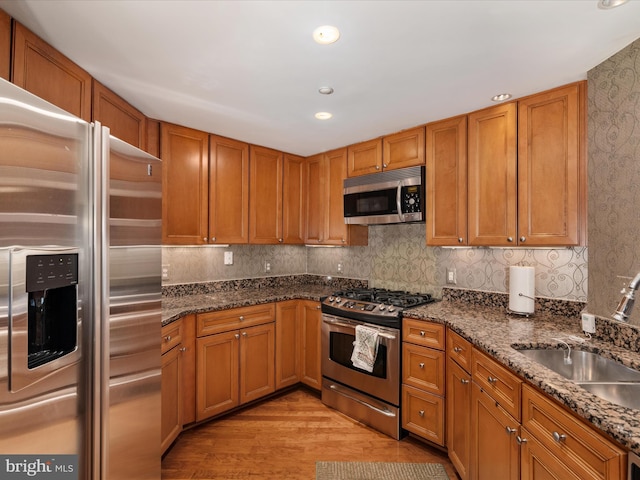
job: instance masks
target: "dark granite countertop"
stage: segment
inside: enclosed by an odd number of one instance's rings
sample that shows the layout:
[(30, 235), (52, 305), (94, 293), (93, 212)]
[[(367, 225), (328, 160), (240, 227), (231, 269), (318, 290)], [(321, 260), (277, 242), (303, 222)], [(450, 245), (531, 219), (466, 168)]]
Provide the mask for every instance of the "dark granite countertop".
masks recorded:
[(236, 290), (176, 296), (165, 296), (162, 300), (162, 326), (166, 325), (188, 314), (208, 312), (294, 299), (304, 299), (317, 301), (335, 291), (335, 287), (325, 285), (302, 284), (294, 286), (273, 286), (258, 288), (244, 288)]
[[(434, 321), (444, 324), (533, 385), (537, 386), (598, 429), (635, 453), (640, 455), (640, 411), (615, 405), (588, 392), (569, 380), (527, 358), (512, 347), (550, 346), (556, 347), (561, 345), (558, 339), (569, 343), (573, 348), (595, 352), (614, 359), (640, 371), (640, 354), (635, 353), (624, 346), (616, 346), (616, 342), (603, 341), (595, 338), (587, 339), (581, 330), (579, 316), (569, 317), (545, 313), (537, 313), (529, 318), (508, 314), (504, 307), (475, 305), (456, 301), (443, 301), (405, 311), (405, 317)], [(577, 339), (584, 339), (583, 344)]]

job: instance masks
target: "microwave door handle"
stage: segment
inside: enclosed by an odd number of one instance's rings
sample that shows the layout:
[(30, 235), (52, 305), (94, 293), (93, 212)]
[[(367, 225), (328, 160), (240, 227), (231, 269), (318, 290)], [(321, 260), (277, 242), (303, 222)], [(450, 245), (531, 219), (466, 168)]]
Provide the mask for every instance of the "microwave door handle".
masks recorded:
[(403, 186), (401, 182), (397, 187), (396, 202), (398, 214), (401, 220), (404, 220), (404, 213), (402, 210), (402, 190)]

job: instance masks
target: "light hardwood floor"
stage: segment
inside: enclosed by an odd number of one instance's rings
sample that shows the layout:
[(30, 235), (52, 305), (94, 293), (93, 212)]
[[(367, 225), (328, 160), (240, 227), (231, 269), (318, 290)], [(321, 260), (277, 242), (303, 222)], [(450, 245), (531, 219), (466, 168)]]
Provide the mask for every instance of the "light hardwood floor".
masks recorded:
[(162, 480), (205, 479), (219, 480), (232, 479), (262, 479), (315, 480), (315, 461), (354, 461), (443, 463), (451, 480), (457, 479), (455, 471), (445, 454), (411, 437), (398, 441), (360, 424), (322, 404), (318, 395), (302, 387), (222, 418), (184, 432), (162, 459)]

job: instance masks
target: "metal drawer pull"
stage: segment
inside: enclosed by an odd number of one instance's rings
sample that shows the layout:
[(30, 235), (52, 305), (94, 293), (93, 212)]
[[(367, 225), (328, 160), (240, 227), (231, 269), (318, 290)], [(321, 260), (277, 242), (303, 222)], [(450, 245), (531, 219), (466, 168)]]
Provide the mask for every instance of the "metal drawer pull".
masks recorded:
[(467, 379), (462, 379), (460, 380), (462, 384), (468, 384), (469, 382), (469, 380)]
[(168, 334), (165, 338), (165, 341), (168, 342), (170, 341), (172, 337), (169, 335)]
[(519, 446), (527, 442), (528, 440), (525, 438), (521, 438), (519, 435), (518, 437), (517, 435), (516, 440)]
[(552, 435), (553, 435), (553, 439), (557, 442), (562, 442), (566, 440), (566, 436), (565, 434), (561, 434), (557, 432), (554, 431)]
[(489, 383), (494, 384), (496, 383), (498, 379), (495, 377), (488, 376), (487, 379)]
[(186, 352), (187, 348), (185, 347), (181, 347), (179, 351), (184, 352)]
[(426, 335), (425, 331), (420, 331), (420, 336), (424, 337)]
[(423, 363), (419, 363), (419, 367), (422, 369), (424, 368), (425, 364)]
[(239, 316), (239, 320), (242, 321), (244, 321), (244, 316)]
[(516, 432), (516, 430), (515, 428), (511, 428), (508, 426), (507, 425), (505, 429), (507, 434), (510, 435)]
[(242, 332), (242, 336), (245, 337), (247, 336), (247, 332)]
[(457, 346), (453, 348), (453, 351), (456, 353), (458, 353), (462, 351), (463, 349), (461, 347), (457, 347)]
[(234, 336), (237, 340), (238, 339), (240, 338), (240, 335), (236, 333)]
[(424, 417), (425, 412), (423, 411), (425, 410), (421, 410), (418, 412), (420, 417)]

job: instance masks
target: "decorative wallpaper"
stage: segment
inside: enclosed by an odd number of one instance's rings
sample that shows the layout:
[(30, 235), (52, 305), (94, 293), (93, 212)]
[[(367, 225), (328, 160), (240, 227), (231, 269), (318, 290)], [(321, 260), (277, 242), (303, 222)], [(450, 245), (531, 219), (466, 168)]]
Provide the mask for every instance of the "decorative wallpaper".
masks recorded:
[[(588, 170), (589, 190), (588, 219), (589, 241), (589, 279), (588, 310), (598, 316), (610, 317), (621, 297), (620, 291), (640, 270), (640, 38), (627, 47), (588, 72)], [(636, 307), (629, 322), (640, 326), (640, 308)]]
[[(168, 265), (170, 278), (164, 282), (165, 285), (275, 276), (307, 274), (332, 277), (344, 277), (369, 281), (369, 286), (429, 293), (441, 298), (443, 286), (503, 293), (508, 293), (508, 270), (510, 265), (523, 264), (536, 267), (536, 296), (585, 302), (587, 298), (587, 248), (550, 249), (455, 248), (426, 247), (425, 224), (369, 226), (369, 245), (365, 247), (330, 248), (274, 245), (270, 246), (236, 245), (224, 248), (216, 247), (163, 247), (163, 264)], [(446, 285), (446, 269), (455, 269), (457, 284)], [(224, 251), (234, 252), (234, 265), (224, 265)], [(267, 273), (263, 269), (266, 262), (271, 263), (271, 271)]]

